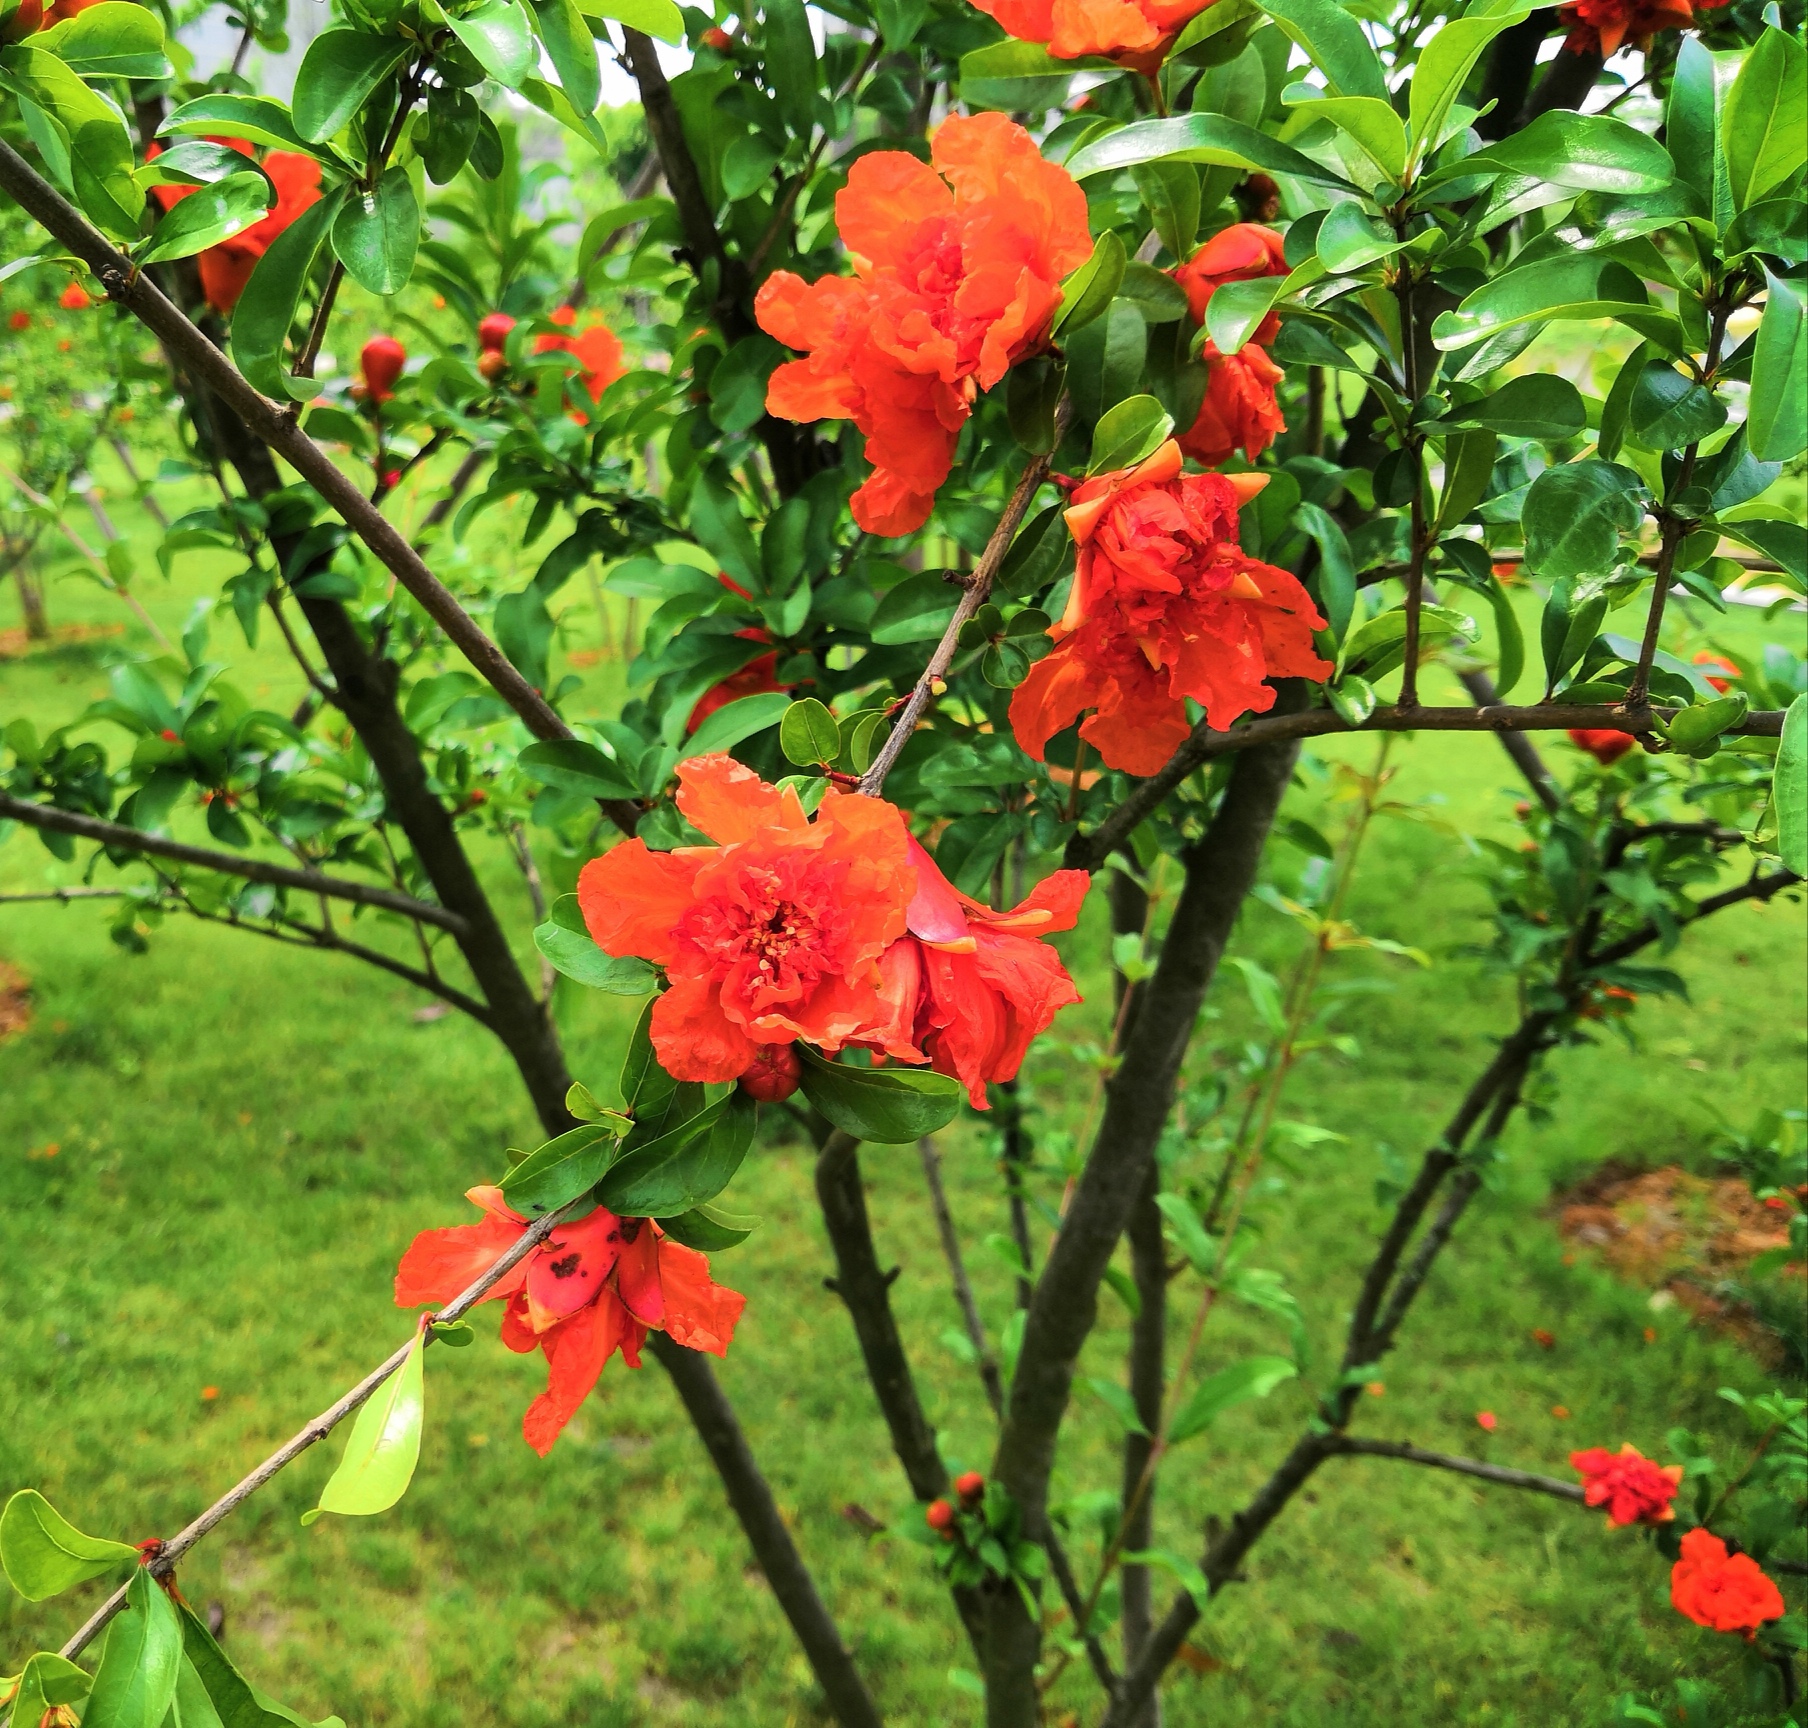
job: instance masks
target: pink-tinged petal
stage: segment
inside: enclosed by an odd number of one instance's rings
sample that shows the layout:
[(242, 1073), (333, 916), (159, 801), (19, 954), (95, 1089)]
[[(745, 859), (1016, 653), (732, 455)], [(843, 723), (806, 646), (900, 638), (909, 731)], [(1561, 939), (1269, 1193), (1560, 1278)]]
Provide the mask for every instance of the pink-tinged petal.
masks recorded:
[(632, 1242), (625, 1244), (617, 1268), (617, 1289), (621, 1299), (635, 1319), (654, 1329), (664, 1325), (666, 1311), (659, 1271), (659, 1242), (651, 1220), (635, 1220), (632, 1226), (637, 1232)]
[(658, 1268), (665, 1309), (665, 1329), (670, 1338), (685, 1347), (725, 1357), (737, 1322), (746, 1305), (746, 1296), (711, 1281), (707, 1256), (668, 1239), (660, 1239), (657, 1246)]
[(971, 942), (963, 900), (944, 877), (928, 852), (913, 836), (909, 841), (907, 850), (908, 862), (917, 869), (917, 887), (906, 913), (906, 926), (910, 933), (925, 941), (941, 945)]
[(1077, 921), (1090, 885), (1090, 874), (1082, 870), (1059, 870), (1038, 883), (1021, 904), (1008, 913), (988, 914), (983, 921), (988, 928), (1001, 932), (1014, 931), (1043, 934), (1072, 928)]
[(523, 1417), (523, 1434), (529, 1445), (542, 1457), (548, 1453), (560, 1433), (594, 1387), (609, 1357), (622, 1345), (632, 1320), (612, 1292), (605, 1291), (597, 1302), (579, 1310), (540, 1340), (549, 1365), (548, 1389), (534, 1400)]
[(772, 787), (753, 772), (724, 753), (693, 758), (678, 765), (680, 787), (675, 802), (686, 819), (721, 846), (750, 839), (765, 828), (803, 829), (809, 821), (794, 790)]
[(585, 1216), (558, 1226), (529, 1258), (526, 1283), (531, 1325), (542, 1332), (598, 1297), (615, 1265), (621, 1245), (621, 1224), (614, 1214), (600, 1207)]
[[(480, 1277), (523, 1235), (524, 1225), (491, 1215), (476, 1224), (426, 1231), (418, 1234), (402, 1257), (395, 1278), (395, 1299), (398, 1306), (439, 1305), (452, 1301)], [(526, 1271), (518, 1265), (484, 1296), (484, 1301), (506, 1297), (521, 1285)]]
[(589, 934), (607, 952), (616, 956), (635, 955), (661, 965), (669, 965), (677, 954), (672, 932), (693, 901), (693, 883), (700, 861), (695, 851), (653, 852), (642, 841), (631, 839), (583, 866), (578, 879), (579, 903)]

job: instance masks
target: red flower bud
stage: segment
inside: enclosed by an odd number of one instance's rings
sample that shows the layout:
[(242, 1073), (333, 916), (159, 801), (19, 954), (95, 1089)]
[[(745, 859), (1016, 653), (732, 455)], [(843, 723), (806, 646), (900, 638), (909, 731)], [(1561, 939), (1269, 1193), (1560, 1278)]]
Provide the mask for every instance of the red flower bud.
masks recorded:
[(31, 323), (31, 316), (27, 311), (17, 310), (10, 315), (9, 322), (10, 328), (16, 331), (22, 331), (29, 328)]
[(497, 312), (488, 315), (478, 323), (478, 336), (481, 347), (487, 351), (500, 351), (515, 322), (514, 318), (506, 313)]
[(89, 309), (94, 303), (91, 297), (79, 283), (71, 280), (59, 297), (59, 305), (67, 310), (78, 311)]
[(1634, 747), (1637, 742), (1635, 735), (1612, 729), (1570, 729), (1568, 735), (1572, 743), (1592, 756), (1603, 766), (1610, 766)]
[(397, 339), (386, 335), (378, 335), (366, 342), (360, 355), (360, 368), (371, 399), (379, 403), (390, 399), (394, 393), (393, 387), (401, 374), (406, 358), (406, 349)]
[(492, 383), (507, 370), (507, 360), (500, 348), (488, 348), (481, 353), (477, 361), (477, 369), (482, 377)]
[(699, 39), (701, 44), (719, 52), (727, 52), (732, 46), (733, 40), (727, 31), (719, 27), (711, 27), (703, 32)]
[(753, 1063), (739, 1076), (738, 1082), (742, 1090), (758, 1102), (775, 1103), (790, 1097), (801, 1084), (802, 1064), (794, 1046), (787, 1044), (769, 1044), (758, 1047)]
[(977, 1471), (968, 1471), (956, 1478), (953, 1485), (957, 1493), (966, 1501), (971, 1502), (977, 1500), (984, 1491), (985, 1477)]
[(400, 469), (392, 469), (382, 475), (382, 483), (385, 489), (391, 489), (400, 483), (402, 477)]
[(930, 1528), (946, 1535), (951, 1531), (956, 1515), (954, 1507), (945, 1499), (938, 1498), (930, 1503), (925, 1510), (925, 1519)]
[(161, 731), (160, 736), (164, 741), (172, 743), (180, 743), (179, 735), (172, 729), (166, 728)]
[(10, 7), (0, 6), (0, 43), (13, 44), (36, 32), (43, 25), (43, 0), (18, 0), (18, 5)]

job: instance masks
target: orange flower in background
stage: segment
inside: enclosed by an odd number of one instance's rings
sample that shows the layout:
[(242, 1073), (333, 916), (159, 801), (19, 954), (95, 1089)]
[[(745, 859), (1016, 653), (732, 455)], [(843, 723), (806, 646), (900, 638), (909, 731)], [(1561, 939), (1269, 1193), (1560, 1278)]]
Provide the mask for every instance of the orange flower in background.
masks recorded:
[[(776, 681), (777, 650), (760, 656), (711, 687), (695, 704), (686, 724), (686, 736), (693, 735), (710, 715), (731, 702), (753, 694), (788, 693), (794, 686)], [(736, 632), (760, 640), (770, 640), (764, 631)]]
[[(621, 340), (600, 319), (572, 337), (544, 333), (534, 338), (534, 353), (561, 351), (571, 354), (582, 368), (581, 380), (593, 403), (599, 400), (602, 392), (626, 373)], [(565, 328), (575, 326), (576, 312), (571, 306), (560, 306), (549, 315), (553, 323)]]
[(71, 280), (60, 294), (58, 303), (63, 309), (75, 311), (86, 310), (93, 306), (93, 300), (81, 284)]
[(1702, 1527), (1688, 1531), (1681, 1539), (1681, 1556), (1671, 1570), (1671, 1602), (1678, 1612), (1698, 1624), (1717, 1631), (1742, 1632), (1748, 1641), (1754, 1640), (1757, 1630), (1766, 1622), (1783, 1616), (1786, 1606), (1778, 1587), (1747, 1554), (1730, 1554), (1724, 1542)]
[(1046, 44), (1052, 57), (1068, 59), (1092, 56), (1107, 57), (1132, 70), (1148, 73), (1156, 72), (1183, 27), (1211, 4), (1211, 0), (974, 0), (981, 10), (994, 17), (1010, 36), (1023, 41)]
[(1084, 193), (1064, 170), (1044, 160), (1033, 138), (1000, 113), (950, 117), (934, 135), (931, 165), (903, 152), (874, 152), (857, 160), (835, 205), (839, 232), (856, 261), (854, 277), (825, 277), (810, 285), (790, 272), (776, 272), (759, 288), (754, 311), (763, 330), (808, 357), (779, 366), (768, 383), (769, 412), (793, 421), (851, 418), (866, 438), (865, 455), (876, 471), (852, 497), (853, 518), (867, 532), (891, 536), (912, 532), (927, 519), (976, 395), (999, 381), (1013, 363), (1041, 348), (1065, 278), (1092, 254)]
[(1208, 367), (1207, 390), (1194, 424), (1178, 438), (1181, 450), (1205, 466), (1219, 466), (1239, 447), (1252, 463), (1285, 427), (1275, 391), (1284, 374), (1257, 342), (1248, 343), (1235, 355), (1223, 357), (1208, 339), (1202, 353)]
[(680, 1081), (732, 1082), (755, 1063), (760, 1047), (801, 1039), (828, 1052), (865, 1039), (886, 1019), (879, 993), (881, 955), (905, 930), (905, 913), (917, 885), (907, 854), (908, 833), (898, 809), (882, 800), (828, 791), (812, 821), (793, 792), (772, 787), (726, 755), (710, 755), (679, 764), (678, 810), (717, 844), (659, 853), (632, 839), (585, 865), (578, 882), (579, 901), (591, 936), (611, 955), (636, 955), (666, 968), (671, 987), (655, 1001), (650, 1031), (660, 1065)]
[[(628, 1367), (640, 1367), (640, 1348), (649, 1329), (662, 1330), (684, 1347), (725, 1355), (746, 1298), (711, 1281), (707, 1257), (665, 1237), (651, 1219), (622, 1219), (601, 1207), (562, 1225), (490, 1290), (483, 1300), (507, 1300), (500, 1337), (517, 1354), (541, 1349), (549, 1366), (548, 1389), (533, 1401), (523, 1419), (524, 1438), (543, 1457), (595, 1385), (608, 1359), (619, 1349)], [(449, 1303), (493, 1264), (529, 1228), (528, 1221), (508, 1207), (499, 1188), (479, 1185), (466, 1194), (486, 1215), (480, 1223), (421, 1232), (404, 1254), (395, 1278), (395, 1300), (402, 1307)]]
[(1692, 658), (1692, 663), (1702, 669), (1704, 680), (1717, 692), (1723, 694), (1729, 689), (1733, 680), (1741, 676), (1740, 668), (1725, 658), (1707, 651), (1699, 651)]
[(1627, 42), (1643, 52), (1659, 30), (1687, 27), (1694, 19), (1690, 0), (1577, 0), (1558, 8), (1559, 20), (1570, 28), (1565, 46), (1575, 53), (1597, 52), (1604, 58), (1610, 58)]
[[(1270, 227), (1242, 221), (1225, 228), (1201, 245), (1187, 262), (1172, 273), (1186, 293), (1190, 313), (1196, 324), (1203, 324), (1212, 293), (1223, 283), (1289, 275), (1282, 236)], [(1264, 346), (1272, 342), (1280, 329), (1278, 314), (1270, 311), (1249, 339)]]
[[(199, 253), (197, 262), (205, 296), (210, 307), (223, 315), (232, 312), (257, 263), (279, 235), (321, 196), (319, 162), (304, 153), (272, 150), (260, 164), (275, 188), (275, 201), (263, 217), (239, 233)], [(180, 185), (157, 185), (149, 191), (165, 212), (200, 188)], [(249, 157), (253, 154), (251, 145), (243, 139), (221, 137), (210, 139)], [(162, 152), (154, 141), (147, 149), (147, 162)]]
[(1604, 767), (1610, 766), (1635, 747), (1637, 740), (1634, 735), (1611, 729), (1569, 729), (1568, 735), (1572, 743), (1595, 758)]
[(1606, 1506), (1610, 1526), (1664, 1523), (1675, 1519), (1672, 1504), (1684, 1475), (1682, 1465), (1660, 1466), (1626, 1443), (1616, 1455), (1601, 1447), (1571, 1452), (1570, 1465), (1582, 1476), (1587, 1506)]
[(892, 1016), (874, 1046), (898, 1061), (924, 1063), (963, 1082), (974, 1108), (987, 1109), (986, 1084), (1015, 1078), (1032, 1039), (1046, 1031), (1060, 1009), (1082, 999), (1055, 950), (1039, 938), (1074, 926), (1091, 879), (1086, 871), (1061, 870), (1046, 878), (1013, 912), (998, 912), (959, 892), (943, 876), (930, 854), (912, 837), (908, 856), (916, 871), (916, 890), (906, 913), (907, 933), (887, 949), (883, 959), (884, 995)]
[(1141, 776), (1158, 772), (1190, 730), (1185, 698), (1201, 703), (1211, 726), (1222, 729), (1247, 712), (1266, 712), (1276, 698), (1266, 679), (1295, 676), (1323, 681), (1333, 669), (1312, 650), (1312, 632), (1324, 626), (1304, 588), (1293, 575), (1244, 555), (1238, 543), (1237, 507), (1264, 483), (1258, 476), (1183, 475), (1180, 447), (1171, 439), (1138, 467), (1093, 478), (1075, 491), (1065, 519), (1080, 550), (1067, 610), (1049, 633), (1060, 645), (1035, 665), (1013, 695), (1009, 718), (1020, 746), (1040, 761), (1048, 740), (1089, 707), (1097, 711), (1079, 729), (1110, 767)]

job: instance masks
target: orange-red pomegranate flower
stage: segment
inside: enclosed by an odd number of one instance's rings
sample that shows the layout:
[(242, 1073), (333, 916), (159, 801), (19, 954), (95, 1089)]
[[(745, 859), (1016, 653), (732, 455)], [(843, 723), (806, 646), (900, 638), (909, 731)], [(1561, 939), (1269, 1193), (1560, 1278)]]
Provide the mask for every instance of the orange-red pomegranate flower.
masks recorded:
[(1616, 1454), (1599, 1447), (1570, 1453), (1570, 1465), (1582, 1476), (1587, 1506), (1606, 1506), (1609, 1525), (1656, 1524), (1674, 1520), (1673, 1502), (1684, 1474), (1682, 1465), (1662, 1466), (1647, 1458), (1628, 1443)]
[(1151, 74), (1157, 70), (1183, 27), (1211, 4), (1213, 0), (974, 0), (980, 9), (993, 16), (1009, 35), (1020, 40), (1046, 44), (1051, 55), (1058, 58), (1107, 57), (1131, 69)]
[(1208, 368), (1207, 389), (1195, 422), (1178, 440), (1181, 450), (1205, 466), (1219, 466), (1239, 447), (1252, 463), (1285, 427), (1275, 391), (1284, 374), (1258, 342), (1249, 342), (1235, 355), (1223, 356), (1208, 339), (1202, 352)]
[(1730, 1554), (1724, 1542), (1702, 1527), (1688, 1531), (1681, 1539), (1681, 1556), (1671, 1569), (1671, 1600), (1674, 1608), (1695, 1623), (1716, 1631), (1741, 1632), (1751, 1642), (1762, 1625), (1783, 1615), (1786, 1606), (1777, 1586), (1748, 1554)]
[(896, 1060), (928, 1065), (963, 1082), (974, 1108), (987, 1109), (986, 1084), (1015, 1078), (1032, 1039), (1046, 1031), (1060, 1009), (1082, 998), (1056, 952), (1040, 938), (1074, 926), (1090, 880), (1087, 871), (1061, 870), (1046, 878), (1013, 912), (998, 912), (957, 891), (943, 876), (930, 854), (912, 837), (908, 853), (916, 871), (916, 890), (907, 912), (907, 933), (888, 948), (883, 960), (884, 994), (891, 1017), (874, 1046)]
[[(622, 1219), (601, 1207), (562, 1225), (490, 1290), (483, 1300), (507, 1300), (500, 1337), (517, 1354), (540, 1348), (550, 1367), (547, 1390), (532, 1402), (523, 1419), (524, 1438), (543, 1457), (595, 1385), (609, 1358), (619, 1349), (627, 1366), (637, 1368), (647, 1330), (662, 1330), (683, 1347), (725, 1355), (746, 1298), (711, 1281), (707, 1257), (665, 1237), (651, 1219)], [(421, 1232), (404, 1254), (395, 1278), (395, 1300), (403, 1307), (448, 1303), (493, 1264), (528, 1229), (528, 1221), (508, 1207), (499, 1188), (479, 1185), (466, 1194), (486, 1215), (476, 1224)]]
[(1659, 30), (1687, 27), (1694, 19), (1690, 0), (1576, 0), (1559, 8), (1559, 20), (1570, 28), (1566, 44), (1573, 52), (1597, 52), (1604, 58), (1611, 58), (1626, 42), (1644, 51)]
[[(581, 367), (581, 381), (592, 402), (597, 402), (604, 391), (627, 372), (621, 340), (600, 320), (596, 320), (575, 335), (541, 334), (534, 339), (534, 353), (561, 351), (571, 354)], [(575, 326), (576, 311), (568, 305), (559, 307), (550, 314), (550, 321), (567, 331)], [(582, 417), (574, 412), (571, 417), (579, 421)]]
[(1255, 476), (1184, 475), (1180, 447), (1171, 439), (1138, 467), (1096, 477), (1077, 488), (1065, 518), (1080, 551), (1066, 614), (1049, 632), (1060, 645), (1035, 665), (1013, 696), (1009, 718), (1020, 746), (1041, 761), (1048, 740), (1088, 708), (1096, 710), (1080, 729), (1109, 767), (1139, 775), (1152, 775), (1166, 763), (1189, 730), (1185, 698), (1200, 702), (1212, 727), (1223, 729), (1243, 713), (1267, 711), (1276, 698), (1266, 679), (1293, 676), (1323, 681), (1334, 668), (1312, 650), (1312, 631), (1325, 623), (1294, 576), (1244, 555), (1238, 543), (1237, 509), (1263, 483)]
[(908, 833), (898, 809), (881, 800), (829, 790), (812, 821), (793, 792), (772, 787), (726, 755), (710, 755), (679, 765), (678, 809), (717, 844), (659, 853), (632, 839), (583, 867), (578, 899), (591, 935), (609, 954), (638, 956), (666, 968), (670, 986), (654, 1003), (650, 1033), (661, 1067), (681, 1081), (732, 1082), (754, 1064), (760, 1047), (802, 1040), (828, 1052), (865, 1039), (886, 1017), (878, 992), (881, 955), (905, 930), (905, 914), (917, 882), (907, 857)]
[(1573, 729), (1568, 730), (1568, 737), (1576, 746), (1592, 756), (1604, 767), (1610, 766), (1636, 746), (1637, 738), (1632, 734), (1610, 729)]
[[(1288, 275), (1283, 238), (1277, 231), (1257, 223), (1241, 222), (1225, 228), (1201, 245), (1187, 262), (1176, 270), (1173, 276), (1186, 293), (1191, 316), (1196, 324), (1203, 324), (1212, 293), (1223, 283)], [(1272, 342), (1279, 329), (1278, 315), (1270, 311), (1249, 339), (1264, 346)]]
[(856, 261), (856, 275), (806, 282), (790, 272), (776, 272), (760, 287), (754, 310), (763, 330), (808, 357), (779, 366), (768, 383), (768, 411), (790, 421), (851, 418), (866, 438), (865, 454), (876, 471), (851, 498), (854, 520), (868, 532), (890, 536), (911, 532), (926, 521), (977, 393), (996, 384), (1015, 361), (1039, 349), (1060, 298), (1060, 283), (1091, 255), (1085, 196), (1065, 170), (1044, 160), (1031, 136), (1000, 113), (948, 118), (935, 135), (931, 166), (904, 152), (874, 152), (857, 160), (835, 205), (839, 232)]

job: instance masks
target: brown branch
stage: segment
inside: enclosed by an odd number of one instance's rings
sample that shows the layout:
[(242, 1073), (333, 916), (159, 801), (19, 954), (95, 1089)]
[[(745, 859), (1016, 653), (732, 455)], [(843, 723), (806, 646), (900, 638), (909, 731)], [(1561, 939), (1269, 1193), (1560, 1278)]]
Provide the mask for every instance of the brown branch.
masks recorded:
[(25, 825), (257, 882), (386, 910), (463, 935), (467, 921), (443, 907), (383, 888), (182, 843), (120, 824), (0, 794), (0, 819), (18, 820)]
[[(944, 678), (955, 656), (960, 631), (986, 601), (1011, 544), (1035, 494), (1048, 476), (1053, 452), (1033, 457), (1019, 480), (967, 584), (951, 620), (893, 724), (890, 734), (859, 782), (859, 791), (877, 797), (889, 772), (915, 730), (934, 693), (934, 686)], [(1071, 404), (1065, 396), (1056, 411), (1054, 443), (1057, 447), (1072, 413)]]
[(1331, 1450), (1338, 1455), (1380, 1457), (1409, 1462), (1466, 1475), (1500, 1485), (1520, 1488), (1579, 1504), (1584, 1504), (1584, 1490), (1581, 1485), (1536, 1473), (1487, 1463), (1465, 1457), (1418, 1448), (1411, 1443), (1338, 1435)]
[[(1729, 907), (1747, 901), (1767, 902), (1777, 894), (1793, 886), (1800, 886), (1803, 879), (1785, 869), (1766, 875), (1754, 875), (1744, 883), (1697, 902), (1694, 909), (1682, 923), (1686, 927)], [(1659, 938), (1660, 933), (1655, 924), (1648, 922), (1604, 948), (1588, 955), (1585, 964), (1593, 969), (1617, 963)]]

